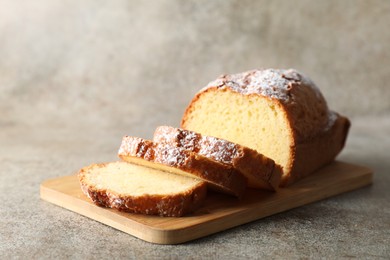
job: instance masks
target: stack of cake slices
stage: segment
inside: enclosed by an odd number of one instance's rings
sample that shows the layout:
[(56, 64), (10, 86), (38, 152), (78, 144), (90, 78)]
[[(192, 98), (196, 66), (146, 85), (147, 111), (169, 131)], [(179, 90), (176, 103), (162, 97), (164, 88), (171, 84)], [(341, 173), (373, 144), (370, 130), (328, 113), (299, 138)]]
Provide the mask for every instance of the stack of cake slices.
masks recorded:
[(218, 138), (209, 136), (204, 136), (196, 132), (168, 126), (159, 126), (155, 132), (153, 141), (131, 136), (124, 136), (118, 152), (119, 157), (122, 161), (100, 164), (94, 164), (80, 170), (78, 175), (83, 192), (97, 205), (113, 208), (123, 211), (164, 216), (182, 216), (195, 210), (203, 204), (208, 188), (241, 199), (247, 187), (276, 190), (279, 184), (281, 172), (272, 160), (247, 147)]

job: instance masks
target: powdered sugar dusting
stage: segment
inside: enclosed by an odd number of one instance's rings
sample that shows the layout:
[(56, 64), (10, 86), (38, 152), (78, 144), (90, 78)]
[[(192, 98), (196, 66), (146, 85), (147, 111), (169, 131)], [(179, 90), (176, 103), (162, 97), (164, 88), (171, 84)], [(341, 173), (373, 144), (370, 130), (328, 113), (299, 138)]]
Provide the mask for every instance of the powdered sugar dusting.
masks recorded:
[(122, 141), (122, 143), (118, 153), (121, 156), (128, 156), (142, 158), (146, 160), (163, 164), (170, 166), (180, 166), (185, 165), (189, 157), (189, 153), (186, 149), (179, 147), (171, 146), (165, 143), (157, 143), (137, 137), (125, 136)]
[(174, 147), (163, 144), (157, 144), (154, 149), (156, 156), (154, 159), (155, 162), (160, 163), (171, 166), (181, 166), (185, 165), (188, 157), (188, 153), (182, 148), (178, 147)]
[(307, 77), (293, 69), (284, 70), (280, 69), (267, 69), (265, 70), (256, 70), (230, 75), (224, 75), (211, 82), (203, 89), (200, 91), (203, 91), (211, 87), (225, 88), (227, 87), (237, 92), (244, 94), (258, 94), (286, 102), (290, 101), (292, 98), (290, 90), (294, 86), (298, 86), (302, 84), (309, 86), (315, 91), (317, 95), (322, 96), (316, 85)]
[(200, 149), (199, 149), (198, 153), (206, 157), (208, 157), (220, 162), (228, 164), (232, 164), (233, 159), (239, 156), (239, 151), (238, 147), (234, 143), (224, 140), (212, 137), (204, 137), (199, 140), (199, 145)]
[(134, 153), (135, 154), (139, 153), (139, 148), (141, 140), (141, 138), (134, 137), (128, 136), (124, 136), (126, 137), (123, 137), (121, 145), (119, 149), (118, 154), (125, 154), (130, 153), (130, 154)]
[(121, 145), (118, 152), (119, 155), (128, 155), (133, 156), (142, 157), (146, 159), (150, 159), (154, 157), (153, 143), (147, 140), (145, 140), (141, 138), (129, 136), (124, 136), (126, 137), (123, 137)]
[(335, 123), (338, 117), (338, 114), (337, 113), (333, 111), (329, 111), (328, 116), (328, 122), (324, 129), (324, 131), (328, 131)]
[(206, 157), (210, 158), (222, 163), (228, 164), (232, 164), (233, 159), (240, 156), (240, 150), (237, 144), (219, 138), (208, 136), (202, 136), (198, 133), (192, 131), (181, 129), (176, 128), (168, 126), (161, 126), (156, 129), (154, 136), (154, 142), (162, 144), (166, 144), (176, 146), (192, 152), (194, 152)]
[(157, 143), (164, 144), (170, 144), (174, 141), (174, 146), (181, 147), (185, 149), (186, 150), (193, 152), (198, 152), (197, 141), (200, 137), (200, 135), (194, 132), (190, 131), (185, 131), (168, 126), (160, 126), (155, 130), (153, 141)]

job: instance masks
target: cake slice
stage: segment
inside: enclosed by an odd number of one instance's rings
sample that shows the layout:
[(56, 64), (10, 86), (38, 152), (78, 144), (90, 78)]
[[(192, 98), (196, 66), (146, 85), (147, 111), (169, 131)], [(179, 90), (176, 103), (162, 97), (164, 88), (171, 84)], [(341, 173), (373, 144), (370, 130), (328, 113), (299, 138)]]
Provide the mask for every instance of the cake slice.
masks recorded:
[(113, 162), (102, 164), (93, 164), (80, 170), (78, 176), (82, 190), (94, 203), (100, 206), (112, 208), (127, 212), (174, 217), (180, 217), (193, 211), (199, 207), (204, 202), (206, 195), (207, 187), (206, 183), (200, 180), (186, 177), (138, 165), (122, 162)]
[(202, 134), (222, 138), (251, 148), (272, 159), (283, 170), (281, 185), (286, 186), (311, 173), (334, 160), (344, 146), (350, 125), (350, 120), (328, 109), (326, 101), (317, 86), (306, 76), (293, 69), (285, 70), (268, 69), (264, 70), (254, 70), (242, 73), (222, 76), (211, 82), (196, 95), (190, 103), (182, 117), (181, 128), (198, 132)]
[(219, 162), (232, 166), (238, 170), (247, 178), (249, 187), (262, 189), (275, 190), (279, 185), (281, 175), (281, 171), (275, 165), (274, 161), (260, 154), (256, 151), (247, 147), (222, 139), (210, 136), (205, 136), (195, 132), (183, 129), (176, 128), (169, 126), (160, 126), (155, 131), (153, 141), (157, 143), (166, 144), (183, 148)]
[(211, 160), (198, 154), (179, 147), (176, 147), (165, 144), (158, 144), (151, 141), (129, 136), (125, 136), (122, 141), (118, 154), (121, 159), (125, 161), (172, 173), (205, 181), (215, 190), (236, 196), (240, 198), (244, 194), (246, 187), (246, 178), (238, 171), (234, 167)]

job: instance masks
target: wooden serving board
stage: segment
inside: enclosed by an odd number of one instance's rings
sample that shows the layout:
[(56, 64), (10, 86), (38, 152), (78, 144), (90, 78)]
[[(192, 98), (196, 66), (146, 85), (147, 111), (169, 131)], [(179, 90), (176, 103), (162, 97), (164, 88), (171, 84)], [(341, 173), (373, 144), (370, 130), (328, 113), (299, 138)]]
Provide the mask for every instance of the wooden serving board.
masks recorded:
[(174, 244), (181, 243), (205, 236), (297, 207), (371, 184), (373, 173), (369, 168), (341, 162), (335, 162), (289, 187), (281, 189), (277, 192), (269, 192), (249, 189), (241, 201), (226, 195), (214, 193), (209, 194), (205, 205), (193, 214), (179, 218), (150, 216), (120, 212), (112, 209), (104, 208), (94, 205), (82, 192), (76, 175), (61, 177), (44, 181), (40, 188), (40, 194), (42, 199), (85, 216), (149, 242), (161, 244)]

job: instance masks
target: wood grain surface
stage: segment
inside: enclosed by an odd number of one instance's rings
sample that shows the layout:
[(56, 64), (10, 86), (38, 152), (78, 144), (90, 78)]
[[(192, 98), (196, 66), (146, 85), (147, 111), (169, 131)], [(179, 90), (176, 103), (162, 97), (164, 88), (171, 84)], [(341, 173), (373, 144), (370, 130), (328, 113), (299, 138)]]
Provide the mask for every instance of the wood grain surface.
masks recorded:
[(151, 216), (127, 213), (97, 206), (90, 201), (82, 192), (76, 175), (60, 177), (44, 181), (40, 188), (40, 194), (42, 199), (100, 222), (149, 242), (161, 244), (175, 244), (185, 242), (221, 231), (246, 223), (310, 203), (371, 184), (373, 173), (369, 168), (337, 161), (289, 187), (281, 189), (277, 192), (271, 192), (248, 189), (243, 199), (239, 200), (229, 196), (210, 192), (204, 206), (191, 215), (179, 218)]

